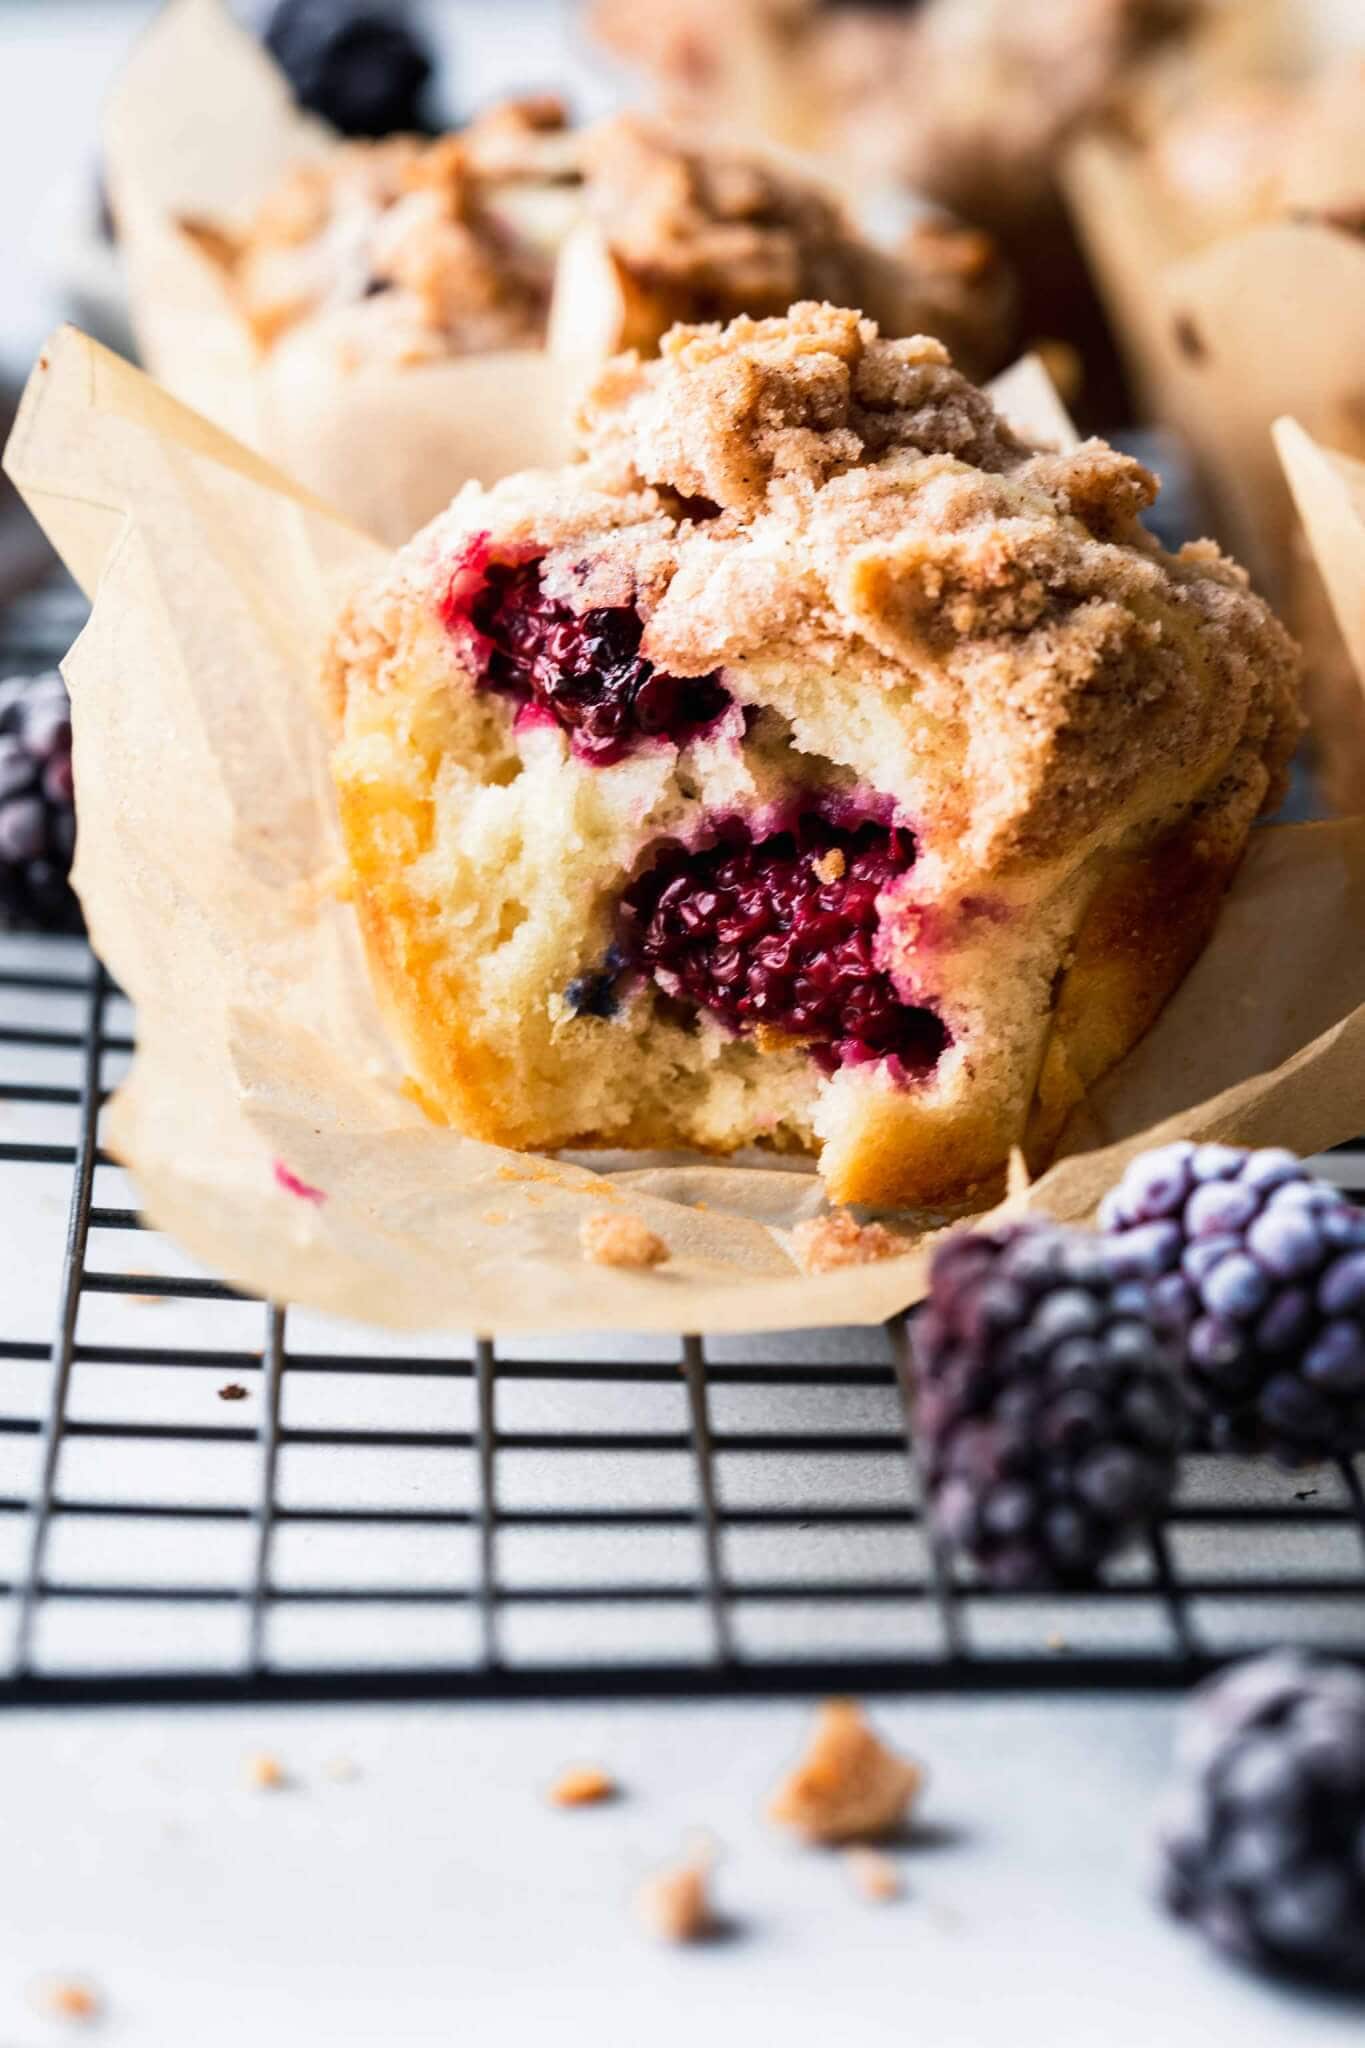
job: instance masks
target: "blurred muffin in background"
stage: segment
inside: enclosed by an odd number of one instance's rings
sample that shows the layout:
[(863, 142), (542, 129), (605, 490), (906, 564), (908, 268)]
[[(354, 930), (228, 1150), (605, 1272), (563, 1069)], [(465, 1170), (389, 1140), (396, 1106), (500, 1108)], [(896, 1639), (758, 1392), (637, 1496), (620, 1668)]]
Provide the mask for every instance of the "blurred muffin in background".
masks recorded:
[(1193, 242), (1204, 242), (1272, 220), (1313, 218), (1350, 232), (1365, 232), (1365, 59), (1348, 60), (1307, 79), (1237, 78), (1190, 94), (1180, 109), (1154, 124), (1148, 138), (1152, 167), (1184, 234)]
[(658, 0), (646, 9), (625, 0), (593, 0), (589, 21), (600, 39), (654, 76), (664, 105), (729, 123), (743, 122), (828, 157), (851, 183), (894, 178), (991, 233), (1019, 271), (1024, 331), (1029, 338), (1060, 337), (1083, 349), (1094, 404), (1113, 405), (1113, 365), (1104, 324), (1057, 184), (1060, 157), (1072, 135), (1114, 109), (1145, 58), (1189, 33), (1218, 0), (925, 0), (917, 8), (821, 7), (816, 0)]
[(575, 143), (556, 100), (528, 100), (499, 107), (462, 133), (428, 142), (412, 135), (346, 143), (296, 166), (266, 199), (241, 237), (195, 223), (201, 242), (229, 269), (235, 298), (259, 345), (268, 350), (305, 323), (326, 334), (341, 357), (403, 364), (537, 342), (545, 328), (555, 248), (570, 224), (581, 184)]
[(621, 275), (630, 316), (621, 343), (650, 353), (673, 323), (779, 315), (797, 301), (814, 300), (858, 308), (894, 337), (924, 332), (943, 340), (968, 373), (985, 374), (1003, 363), (1014, 333), (1014, 281), (989, 237), (944, 217), (917, 222), (890, 251), (859, 235), (834, 194), (795, 165), (685, 133), (644, 116), (627, 113), (585, 132), (582, 149), (586, 216), (599, 231)]
[[(974, 376), (999, 368), (1010, 348), (1014, 324), (1013, 280), (988, 238), (946, 222), (926, 222), (892, 250), (859, 235), (838, 198), (804, 171), (770, 153), (705, 141), (653, 118), (627, 114), (575, 131), (555, 99), (532, 99), (500, 105), (458, 135), (347, 143), (294, 169), (239, 237), (200, 223), (200, 244), (227, 268), (238, 304), (262, 350), (305, 342), (328, 350), (343, 367), (414, 364), (546, 340), (558, 278), (613, 297), (616, 323), (601, 343), (651, 352), (672, 324), (782, 313), (795, 301), (812, 298), (860, 308), (894, 336), (926, 331), (943, 340)], [(560, 264), (570, 241), (587, 234), (597, 249), (597, 269)], [(577, 316), (557, 301), (556, 322)]]

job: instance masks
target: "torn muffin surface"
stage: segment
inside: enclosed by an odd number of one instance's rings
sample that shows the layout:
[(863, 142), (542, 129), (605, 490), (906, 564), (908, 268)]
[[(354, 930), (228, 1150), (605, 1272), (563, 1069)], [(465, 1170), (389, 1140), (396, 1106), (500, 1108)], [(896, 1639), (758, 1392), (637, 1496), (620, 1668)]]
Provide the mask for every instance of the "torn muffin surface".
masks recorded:
[(1204, 942), (1257, 811), (1277, 798), (1298, 729), (1295, 649), (1237, 569), (1206, 543), (1167, 556), (1138, 523), (1156, 483), (1140, 465), (1094, 441), (1067, 455), (1027, 447), (931, 339), (887, 341), (855, 313), (811, 302), (783, 318), (673, 331), (656, 362), (624, 356), (605, 371), (584, 411), (581, 461), (463, 492), (346, 611), (329, 657), (336, 789), (371, 963), (426, 1102), (472, 1135), (517, 1147), (686, 1145), (722, 1153), (753, 1144), (816, 1153), (835, 1201), (920, 1206), (954, 1202), (991, 1183), (1016, 1144), (1044, 1157), (1074, 1103), (1145, 1029)]

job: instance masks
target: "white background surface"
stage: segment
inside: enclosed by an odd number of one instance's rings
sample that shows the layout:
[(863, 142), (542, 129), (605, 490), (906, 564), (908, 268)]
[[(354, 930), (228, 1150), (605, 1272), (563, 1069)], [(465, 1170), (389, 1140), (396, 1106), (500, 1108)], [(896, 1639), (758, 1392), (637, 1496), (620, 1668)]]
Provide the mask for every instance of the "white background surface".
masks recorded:
[[(1146, 1904), (1147, 1839), (1171, 1735), (1167, 1701), (888, 1702), (876, 1712), (887, 1733), (929, 1766), (928, 1839), (904, 1847), (905, 1900), (876, 1908), (854, 1897), (838, 1860), (787, 1847), (757, 1817), (764, 1793), (801, 1738), (807, 1705), (54, 1712), (0, 1716), (0, 2045), (21, 2048), (57, 2037), (29, 2000), (42, 1972), (88, 1974), (109, 2005), (98, 2039), (137, 2048), (524, 2043), (748, 2043), (758, 2034), (797, 2048), (843, 2042), (1139, 2048), (1358, 2043), (1362, 2010), (1285, 1994), (1227, 1971)], [(143, 0), (13, 0), (0, 7), (0, 357), (21, 368), (55, 315), (53, 232), (35, 224), (50, 184), (87, 163), (97, 98)], [(0, 1180), (0, 1295), (5, 1333), (46, 1337), (65, 1224), (64, 1175), (31, 1168)], [(628, 1901), (640, 1877), (700, 1827), (722, 1845), (719, 1900), (736, 1921), (732, 1938), (692, 1954), (656, 1951), (633, 1924)], [(165, 1610), (151, 1621), (105, 1607), (67, 1617), (42, 1644), (56, 1664), (95, 1641), (134, 1661), (171, 1629), (185, 1654), (234, 1654), (239, 1612)], [(54, 1562), (71, 1571), (241, 1579), (240, 1530), (189, 1544), (93, 1526)], [(527, 6), (447, 9), (459, 37), (479, 15), (483, 68), (466, 59), (467, 96), (549, 78), (560, 9)], [(103, 1495), (156, 1482), (182, 1499), (250, 1486), (250, 1471), (224, 1447), (176, 1448), (154, 1473), (87, 1442), (62, 1485)], [(77, 1413), (241, 1422), (212, 1398), (216, 1375), (78, 1374)], [(600, 1760), (627, 1788), (622, 1802), (601, 1812), (551, 1813), (538, 1795), (560, 1764)], [(352, 1383), (325, 1421), (368, 1421), (422, 1397), (464, 1402), (466, 1390)], [(146, 1342), (218, 1341), (225, 1312), (245, 1330), (258, 1310), (157, 1309)], [(376, 1497), (440, 1498), (449, 1464), (371, 1476)], [(377, 1543), (364, 1560), (306, 1551), (291, 1566), (306, 1575), (394, 1570)], [(39, 1413), (44, 1371), (4, 1365), (4, 1413)], [(276, 1753), (296, 1782), (276, 1795), (246, 1788), (242, 1760), (257, 1749)], [(323, 1500), (341, 1487), (340, 1454), (320, 1454), (289, 1481)], [(131, 1238), (98, 1247), (101, 1264), (163, 1266), (166, 1253)], [(103, 1300), (92, 1305), (104, 1328), (147, 1329), (150, 1311)], [(415, 1576), (463, 1571), (453, 1548), (402, 1562)], [(23, 1488), (25, 1446), (7, 1445), (0, 1491)], [(659, 1461), (646, 1474), (616, 1470), (627, 1491), (660, 1484)], [(326, 1617), (295, 1639), (300, 1655), (318, 1652)], [(355, 1613), (378, 1655), (401, 1649)], [(631, 1405), (591, 1391), (628, 1428)], [(642, 1561), (615, 1555), (600, 1566), (619, 1576)], [(299, 1385), (297, 1417), (326, 1390)], [(327, 1775), (337, 1758), (357, 1768), (349, 1783)], [(844, 1545), (834, 1563), (856, 1569), (856, 1546)]]

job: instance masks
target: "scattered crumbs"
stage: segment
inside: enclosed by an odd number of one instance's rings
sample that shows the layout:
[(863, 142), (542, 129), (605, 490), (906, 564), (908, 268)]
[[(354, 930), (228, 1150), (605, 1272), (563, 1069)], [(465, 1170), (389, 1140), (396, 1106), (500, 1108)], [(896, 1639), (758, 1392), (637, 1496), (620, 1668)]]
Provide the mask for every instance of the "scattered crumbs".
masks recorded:
[(903, 1820), (923, 1785), (923, 1770), (887, 1747), (867, 1722), (856, 1701), (834, 1699), (819, 1708), (804, 1755), (775, 1789), (766, 1808), (768, 1818), (814, 1843), (850, 1842), (883, 1836)]
[[(517, 1183), (545, 1182), (570, 1192), (581, 1192), (579, 1183), (551, 1162), (527, 1159), (516, 1165), (504, 1165), (496, 1169), (495, 1178), (501, 1181)], [(600, 1195), (611, 1197), (617, 1192), (608, 1181), (594, 1191)]]
[(833, 883), (842, 879), (846, 870), (846, 860), (843, 851), (837, 847), (833, 847), (812, 862), (815, 873), (823, 883)]
[(579, 1239), (583, 1255), (589, 1262), (610, 1267), (644, 1269), (659, 1265), (669, 1258), (668, 1248), (664, 1241), (637, 1217), (629, 1215), (613, 1215), (598, 1213), (585, 1218), (579, 1227)]
[(288, 1193), (315, 1206), (321, 1206), (327, 1199), (326, 1192), (309, 1184), (293, 1173), (283, 1161), (277, 1158), (273, 1163), (273, 1176), (278, 1186)]
[[(162, 1293), (138, 1292), (129, 1294), (128, 1299), (133, 1303), (140, 1306), (157, 1307), (164, 1306), (168, 1298)], [(127, 1276), (131, 1278), (144, 1277), (149, 1279), (157, 1277), (151, 1268), (129, 1268)]]
[(507, 1224), (510, 1220), (508, 1212), (496, 1209), (491, 1209), (482, 1213), (480, 1220), (487, 1226), (501, 1226)]
[(283, 1790), (289, 1782), (283, 1766), (276, 1756), (268, 1752), (259, 1752), (251, 1755), (246, 1759), (245, 1770), (246, 1783), (254, 1790)]
[(604, 1803), (615, 1799), (619, 1791), (616, 1782), (605, 1770), (593, 1765), (567, 1767), (549, 1787), (547, 1795), (550, 1804), (563, 1809)]
[(98, 2018), (102, 2009), (102, 2001), (94, 1986), (85, 1980), (54, 1977), (42, 1981), (34, 1988), (33, 2001), (38, 2010), (48, 2017), (66, 2022), (87, 2023)]
[(805, 1273), (813, 1275), (861, 1265), (896, 1256), (910, 1249), (906, 1241), (879, 1223), (859, 1224), (848, 1210), (836, 1210), (830, 1214), (806, 1220), (796, 1225), (791, 1234), (792, 1249), (796, 1262)]
[(894, 1860), (883, 1852), (864, 1845), (855, 1845), (844, 1852), (845, 1867), (854, 1889), (868, 1902), (883, 1903), (894, 1901), (903, 1895), (903, 1886), (899, 1869)]
[(709, 1850), (701, 1849), (650, 1876), (637, 1892), (638, 1916), (647, 1931), (662, 1941), (678, 1944), (700, 1941), (714, 1930), (715, 1923), (710, 1901), (710, 1879), (712, 1860)]
[(1045, 1638), (1045, 1646), (1047, 1650), (1055, 1654), (1064, 1654), (1069, 1653), (1071, 1646), (1069, 1641), (1059, 1630), (1051, 1630)]
[(217, 1396), (220, 1400), (228, 1402), (237, 1402), (248, 1398), (248, 1389), (239, 1383), (229, 1383), (217, 1389)]
[(322, 1774), (332, 1782), (349, 1783), (358, 1780), (361, 1775), (360, 1768), (353, 1759), (343, 1755), (327, 1759), (322, 1766)]

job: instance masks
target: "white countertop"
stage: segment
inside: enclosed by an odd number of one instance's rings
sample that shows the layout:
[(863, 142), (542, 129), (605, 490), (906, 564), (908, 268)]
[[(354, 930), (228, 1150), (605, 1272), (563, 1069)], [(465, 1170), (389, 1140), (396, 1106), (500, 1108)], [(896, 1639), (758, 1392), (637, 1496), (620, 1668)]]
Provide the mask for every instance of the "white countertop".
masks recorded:
[[(880, 1706), (880, 1725), (931, 1770), (924, 1845), (900, 1851), (906, 1896), (879, 1906), (855, 1897), (839, 1858), (786, 1845), (755, 1811), (806, 1726), (806, 1709), (782, 1704), (637, 1707), (17, 1714), (0, 1721), (6, 1850), (0, 1860), (0, 2040), (28, 2048), (58, 2031), (33, 2015), (26, 1988), (43, 1971), (87, 1976), (108, 2002), (99, 2040), (145, 2048), (234, 2048), (244, 2041), (321, 2048), (541, 2042), (730, 2048), (767, 2036), (789, 2048), (913, 2042), (928, 2048), (1200, 2048), (1248, 2040), (1263, 2048), (1358, 2044), (1362, 2010), (1267, 1987), (1223, 1966), (1147, 1904), (1147, 1832), (1170, 1736), (1167, 1704), (940, 1701)], [(659, 1949), (638, 1929), (629, 1904), (636, 1884), (700, 1826), (721, 1846), (716, 1898), (734, 1924), (728, 1938), (690, 1951)], [(617, 1806), (571, 1812), (548, 1810), (539, 1791), (565, 1761), (600, 1760), (626, 1788)], [(244, 1756), (273, 1752), (298, 1780), (293, 1789), (263, 1793), (243, 1783)], [(340, 1758), (359, 1773), (346, 1783), (326, 1775)]]

